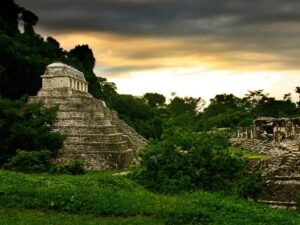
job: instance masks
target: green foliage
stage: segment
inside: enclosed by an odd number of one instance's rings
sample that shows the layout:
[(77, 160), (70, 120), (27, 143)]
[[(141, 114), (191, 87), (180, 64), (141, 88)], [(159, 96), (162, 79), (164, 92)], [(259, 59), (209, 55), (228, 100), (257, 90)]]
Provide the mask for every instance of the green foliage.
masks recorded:
[(18, 172), (33, 173), (37, 173), (48, 172), (52, 167), (52, 161), (51, 152), (47, 151), (48, 150), (36, 151), (30, 151), (32, 152), (27, 151), (17, 150), (16, 155), (8, 159), (7, 163), (3, 164), (2, 168), (8, 170), (16, 171)]
[(168, 107), (172, 113), (176, 115), (185, 114), (189, 114), (192, 116), (193, 116), (202, 109), (202, 108), (205, 103), (203, 99), (199, 98), (188, 97), (182, 98), (175, 96), (171, 101)]
[(117, 95), (116, 89), (117, 90), (116, 84), (112, 82), (108, 82), (106, 78), (98, 77), (97, 78), (98, 82), (100, 86), (101, 92), (101, 99), (105, 100), (105, 101), (109, 100), (114, 97), (113, 96)]
[(0, 30), (2, 30), (6, 31), (7, 34), (12, 35), (16, 34), (18, 31), (18, 17), (21, 12), (21, 8), (17, 5), (15, 4), (13, 0), (6, 0), (4, 1), (0, 1)]
[(7, 161), (7, 159), (15, 155), (17, 149), (22, 149), (38, 151), (43, 150), (49, 150), (53, 156), (56, 155), (57, 151), (62, 147), (64, 138), (60, 133), (52, 131), (53, 125), (56, 120), (56, 116), (58, 108), (57, 107), (45, 108), (41, 103), (33, 104), (26, 104), (24, 100), (19, 100), (13, 101), (0, 98), (0, 131), (1, 135), (0, 142), (0, 165)]
[(152, 218), (145, 216), (137, 216), (119, 217), (112, 215), (100, 217), (95, 216), (91, 215), (78, 215), (62, 213), (56, 213), (52, 211), (38, 210), (34, 210), (0, 207), (0, 220), (2, 225), (163, 225), (164, 223)]
[(69, 57), (72, 58), (72, 57), (76, 58), (81, 62), (83, 67), (87, 70), (93, 70), (93, 69), (95, 65), (95, 58), (94, 58), (92, 50), (90, 49), (88, 45), (77, 45), (75, 48), (70, 50), (69, 53)]
[(256, 153), (252, 151), (245, 150), (235, 147), (229, 147), (228, 150), (231, 154), (237, 155), (245, 158), (249, 160), (258, 160), (266, 158), (270, 157), (269, 156), (264, 154)]
[(69, 163), (63, 164), (58, 164), (53, 166), (50, 171), (51, 174), (63, 174), (80, 175), (85, 174), (84, 166), (82, 161), (81, 161), (76, 160)]
[(143, 98), (149, 106), (154, 107), (163, 106), (161, 105), (165, 104), (166, 100), (165, 96), (162, 95), (157, 93), (148, 93), (144, 94)]
[[(161, 141), (154, 141), (140, 154), (141, 160), (140, 166), (133, 171), (132, 178), (146, 187), (152, 190), (167, 193), (173, 193), (201, 189), (207, 191), (219, 191), (226, 190), (226, 192), (237, 194), (244, 197), (251, 197), (255, 198), (262, 192), (263, 183), (258, 176), (247, 171), (247, 162), (243, 158), (231, 154), (227, 149), (229, 145), (227, 138), (223, 135), (219, 133), (202, 133), (200, 134), (188, 132), (172, 126), (165, 130)], [(253, 193), (249, 191), (249, 187), (257, 187)]]
[(59, 164), (53, 165), (53, 157), (50, 152), (46, 150), (36, 151), (29, 151), (17, 150), (16, 155), (8, 159), (6, 163), (3, 164), (2, 168), (6, 170), (28, 173), (43, 173), (60, 174), (81, 175), (86, 173), (83, 166), (83, 162), (79, 161), (73, 161), (69, 163), (63, 164)]
[[(124, 177), (117, 176), (109, 174), (112, 172), (90, 173), (82, 176), (35, 174), (23, 174), (5, 171), (0, 171), (0, 207), (26, 209), (52, 210), (50, 217), (54, 214), (59, 217), (62, 215), (57, 213), (72, 214), (87, 215), (95, 217), (117, 218), (127, 220), (129, 224), (140, 224), (133, 221), (136, 217), (142, 224), (143, 218), (156, 224), (202, 224), (221, 225), (236, 224), (259, 225), (269, 224), (276, 225), (296, 225), (300, 223), (300, 218), (299, 213), (273, 209), (263, 205), (249, 202), (219, 194), (213, 194), (202, 192), (189, 193), (182, 195), (169, 196), (154, 194), (144, 189), (132, 181)], [(43, 218), (48, 218), (47, 213)], [(16, 218), (19, 211), (16, 211)], [(81, 224), (85, 224), (84, 220)]]
[(221, 94), (216, 96), (210, 100), (210, 104), (205, 108), (202, 114), (198, 123), (198, 130), (210, 130), (213, 128), (223, 128), (225, 127), (234, 128), (238, 126), (248, 126), (252, 123), (253, 119), (250, 113), (246, 109), (245, 104), (242, 100), (231, 94)]

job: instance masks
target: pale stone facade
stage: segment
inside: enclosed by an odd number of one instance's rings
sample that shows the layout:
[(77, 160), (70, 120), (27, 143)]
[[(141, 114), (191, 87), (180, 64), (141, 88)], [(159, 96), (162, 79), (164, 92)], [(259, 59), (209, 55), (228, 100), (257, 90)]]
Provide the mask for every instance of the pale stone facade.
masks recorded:
[(87, 83), (82, 73), (74, 68), (61, 63), (53, 63), (46, 67), (45, 74), (41, 76), (43, 81), (42, 88), (37, 95), (29, 98), (29, 103), (36, 102), (43, 102), (45, 106), (50, 106), (59, 105), (59, 109), (57, 117), (57, 121), (54, 125), (54, 130), (60, 132), (66, 136), (63, 147), (59, 152), (56, 162), (60, 163), (69, 162), (73, 160), (82, 160), (87, 169), (100, 170), (115, 168), (126, 168), (135, 160), (137, 160), (137, 152), (144, 148), (148, 142), (124, 122), (118, 118), (117, 114), (105, 106), (104, 102), (93, 97), (87, 91)]
[(84, 74), (73, 67), (70, 66), (59, 62), (55, 62), (47, 66), (46, 70), (44, 75), (40, 76), (42, 77), (42, 87), (43, 89), (47, 89), (60, 88), (67, 87), (84, 92), (88, 92), (88, 83), (85, 79)]

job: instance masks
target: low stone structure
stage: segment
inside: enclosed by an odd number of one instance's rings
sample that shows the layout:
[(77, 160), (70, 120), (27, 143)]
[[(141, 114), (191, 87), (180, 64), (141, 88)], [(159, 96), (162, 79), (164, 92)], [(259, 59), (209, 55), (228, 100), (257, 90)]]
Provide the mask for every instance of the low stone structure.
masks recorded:
[(63, 148), (59, 151), (56, 161), (65, 163), (74, 160), (82, 160), (87, 169), (100, 170), (115, 168), (127, 168), (133, 161), (137, 159), (137, 152), (144, 148), (147, 144), (147, 140), (142, 137), (123, 121), (119, 119), (116, 113), (105, 106), (104, 102), (93, 97), (88, 92), (88, 84), (85, 79), (84, 74), (72, 67), (61, 63), (54, 63), (47, 66), (45, 73), (42, 77), (42, 87), (38, 94), (29, 98), (29, 103), (39, 102), (43, 102), (46, 107), (57, 105), (59, 106), (57, 121), (54, 126), (55, 131), (59, 131), (66, 136)]
[(295, 207), (296, 201), (300, 195), (300, 149), (299, 145), (300, 141), (300, 118), (268, 118), (256, 119), (251, 127), (247, 129), (239, 129), (233, 136), (231, 140), (232, 145), (237, 146), (243, 149), (267, 155), (267, 157), (260, 160), (252, 161), (250, 163), (250, 167), (254, 170), (258, 170), (263, 171), (268, 183), (266, 194), (261, 201), (273, 206), (286, 207)]
[(254, 124), (250, 128), (242, 129), (238, 130), (235, 136), (237, 138), (247, 138), (263, 140), (270, 140), (270, 141), (274, 140), (275, 143), (279, 143), (283, 140), (290, 139), (295, 139), (299, 137), (300, 133), (300, 118), (279, 118), (263, 117), (265, 118), (260, 118), (254, 121)]

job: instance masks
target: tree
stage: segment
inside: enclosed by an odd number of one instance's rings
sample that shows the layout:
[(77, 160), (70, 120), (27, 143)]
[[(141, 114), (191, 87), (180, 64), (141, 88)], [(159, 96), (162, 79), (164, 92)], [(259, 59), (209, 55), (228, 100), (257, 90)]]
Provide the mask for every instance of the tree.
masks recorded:
[[(237, 194), (246, 198), (250, 196), (255, 198), (262, 191), (263, 183), (260, 179), (252, 179), (258, 176), (252, 173), (247, 170), (247, 163), (244, 159), (229, 153), (227, 149), (229, 143), (226, 137), (220, 133), (209, 133), (211, 134), (187, 132), (178, 127), (171, 121), (165, 125), (162, 140), (152, 142), (147, 146), (145, 151), (140, 152), (141, 161), (139, 167), (133, 170), (132, 178), (149, 189), (165, 193), (174, 193), (197, 190), (212, 191), (222, 191)], [(255, 192), (249, 192), (252, 187), (258, 187)]]
[(18, 29), (18, 15), (20, 14), (21, 10), (21, 8), (16, 4), (15, 4), (13, 0), (2, 0), (4, 1), (0, 1), (0, 29), (10, 36), (17, 34), (19, 32)]
[(165, 96), (162, 95), (157, 93), (148, 93), (144, 94), (143, 98), (149, 106), (154, 107), (163, 106), (161, 105), (165, 104), (166, 100)]
[(0, 98), (0, 136), (1, 134), (0, 143), (0, 165), (7, 161), (8, 159), (16, 154), (16, 150), (20, 149), (24, 150), (33, 151), (49, 150), (54, 157), (63, 144), (64, 137), (59, 133), (52, 131), (54, 123), (56, 119), (57, 107), (48, 108), (44, 108), (41, 103), (35, 104), (26, 104), (24, 99), (13, 101), (6, 99)]
[(117, 90), (116, 84), (112, 82), (108, 82), (106, 78), (101, 77), (97, 77), (98, 82), (100, 86), (101, 94), (101, 98), (106, 101), (110, 99), (111, 97), (112, 96), (117, 94), (116, 90)]
[(173, 113), (176, 115), (183, 114), (187, 113), (193, 116), (194, 116), (201, 110), (205, 103), (203, 99), (201, 98), (197, 98), (189, 97), (181, 98), (176, 96), (176, 97), (173, 98), (168, 106), (168, 107), (172, 113)]
[(93, 52), (89, 47), (88, 45), (77, 45), (77, 46), (69, 51), (69, 57), (72, 58), (72, 57), (76, 58), (80, 61), (82, 65), (87, 71), (91, 72), (93, 69), (95, 65), (95, 59), (93, 53)]
[(231, 128), (235, 128), (239, 126), (249, 126), (252, 122), (253, 119), (250, 113), (247, 109), (245, 102), (241, 99), (231, 94), (218, 94), (214, 98), (210, 100), (210, 104), (205, 108), (198, 122), (198, 130), (210, 130), (214, 128), (222, 128), (226, 127)]
[(38, 17), (33, 13), (30, 11), (23, 8), (21, 8), (21, 19), (23, 20), (24, 24), (24, 33), (30, 35), (34, 35), (34, 31), (33, 26), (35, 26), (36, 25), (38, 21)]

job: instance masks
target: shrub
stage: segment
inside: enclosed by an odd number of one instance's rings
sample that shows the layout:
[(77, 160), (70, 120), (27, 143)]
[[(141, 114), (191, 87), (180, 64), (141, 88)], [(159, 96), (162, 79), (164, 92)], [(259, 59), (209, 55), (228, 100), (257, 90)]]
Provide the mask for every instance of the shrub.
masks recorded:
[[(225, 136), (219, 133), (197, 133), (187, 132), (177, 128), (171, 127), (165, 130), (162, 141), (153, 141), (145, 150), (140, 153), (141, 161), (139, 166), (133, 169), (131, 176), (132, 178), (149, 189), (165, 193), (174, 193), (201, 189), (207, 191), (224, 191), (236, 194), (245, 197), (256, 197), (261, 191), (261, 185), (255, 185), (260, 182), (259, 177), (247, 171), (247, 163), (245, 159), (231, 154), (228, 151), (229, 142)], [(251, 191), (252, 186), (256, 189)], [(254, 177), (258, 179), (251, 179)]]
[(50, 172), (50, 173), (55, 174), (63, 174), (80, 175), (85, 174), (84, 166), (82, 161), (76, 160), (69, 163), (63, 164), (58, 164), (53, 167)]
[(0, 141), (0, 166), (4, 163), (11, 157), (16, 155), (16, 149), (22, 149), (38, 151), (48, 149), (54, 157), (58, 150), (63, 146), (64, 136), (57, 132), (53, 132), (53, 125), (56, 119), (58, 107), (53, 107), (47, 108), (42, 105), (42, 103), (32, 104), (26, 104), (25, 99), (13, 101), (6, 99), (0, 97), (0, 132), (1, 136)]
[(2, 167), (3, 169), (8, 170), (27, 173), (43, 173), (48, 172), (54, 174), (68, 174), (75, 175), (84, 174), (85, 172), (83, 165), (83, 162), (79, 161), (73, 161), (67, 164), (63, 164), (53, 165), (52, 157), (51, 152), (46, 150), (38, 151), (29, 151), (17, 150), (17, 154), (9, 159)]
[(21, 172), (32, 173), (36, 173), (47, 172), (51, 169), (52, 165), (51, 152), (47, 151), (48, 150), (36, 151), (30, 151), (17, 150), (17, 154), (9, 159), (3, 166), (2, 168), (4, 169)]

